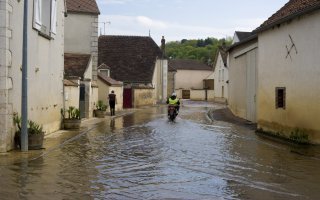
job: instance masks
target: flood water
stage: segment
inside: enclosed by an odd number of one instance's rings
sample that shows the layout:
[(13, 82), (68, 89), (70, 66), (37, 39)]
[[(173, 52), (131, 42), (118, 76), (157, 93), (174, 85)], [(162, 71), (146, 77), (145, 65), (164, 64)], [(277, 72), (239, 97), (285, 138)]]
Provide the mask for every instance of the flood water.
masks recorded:
[(32, 160), (23, 160), (13, 165), (0, 166), (0, 199), (140, 199), (272, 199), (319, 199), (320, 195), (320, 152), (319, 147), (298, 146), (276, 142), (257, 136), (253, 130), (229, 123), (216, 121), (212, 122), (205, 116), (209, 108), (217, 105), (201, 103), (186, 103), (174, 124), (166, 120), (166, 107), (156, 107), (140, 110), (132, 114), (104, 122), (87, 133), (42, 156)]

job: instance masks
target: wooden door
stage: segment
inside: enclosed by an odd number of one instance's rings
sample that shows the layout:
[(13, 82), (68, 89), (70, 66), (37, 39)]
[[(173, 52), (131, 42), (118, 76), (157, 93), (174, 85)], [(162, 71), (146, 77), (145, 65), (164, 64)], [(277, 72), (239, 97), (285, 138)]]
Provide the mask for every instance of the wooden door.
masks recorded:
[(190, 90), (182, 90), (182, 98), (185, 99), (190, 99)]
[(123, 92), (123, 108), (130, 108), (134, 107), (132, 105), (132, 89), (130, 88), (125, 88)]

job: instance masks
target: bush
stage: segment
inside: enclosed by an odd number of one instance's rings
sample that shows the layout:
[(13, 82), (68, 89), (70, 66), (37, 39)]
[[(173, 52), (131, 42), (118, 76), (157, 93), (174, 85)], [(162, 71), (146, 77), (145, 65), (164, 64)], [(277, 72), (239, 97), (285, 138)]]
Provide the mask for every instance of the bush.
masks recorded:
[(106, 111), (107, 107), (107, 104), (106, 106), (102, 100), (99, 100), (96, 106), (97, 110)]

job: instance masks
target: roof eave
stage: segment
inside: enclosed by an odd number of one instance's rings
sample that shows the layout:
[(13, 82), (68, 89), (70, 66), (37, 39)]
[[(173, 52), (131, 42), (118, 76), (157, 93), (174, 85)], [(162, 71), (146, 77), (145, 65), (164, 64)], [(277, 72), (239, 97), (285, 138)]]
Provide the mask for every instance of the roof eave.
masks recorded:
[(316, 5), (316, 6), (311, 7), (307, 9), (301, 11), (293, 14), (281, 19), (275, 21), (263, 27), (259, 27), (252, 32), (257, 34), (267, 30), (275, 26), (283, 23), (293, 19), (300, 16), (317, 10), (318, 9), (320, 9), (320, 5)]
[(240, 42), (238, 42), (232, 45), (228, 48), (227, 47), (227, 52), (231, 51), (232, 49), (236, 47), (249, 42), (254, 40), (258, 38), (258, 35), (257, 34), (253, 34), (253, 35), (247, 38)]

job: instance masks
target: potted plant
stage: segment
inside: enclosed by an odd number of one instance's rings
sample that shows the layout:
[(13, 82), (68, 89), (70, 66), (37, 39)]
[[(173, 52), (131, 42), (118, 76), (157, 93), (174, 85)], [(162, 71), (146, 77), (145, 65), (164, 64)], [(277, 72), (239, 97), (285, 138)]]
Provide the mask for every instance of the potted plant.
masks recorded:
[(79, 109), (72, 106), (68, 106), (70, 107), (66, 110), (67, 114), (67, 118), (66, 115), (65, 110), (61, 109), (61, 114), (63, 118), (64, 129), (79, 129), (81, 124), (80, 113)]
[(102, 100), (99, 100), (96, 106), (95, 115), (96, 117), (100, 118), (104, 118), (106, 114), (107, 104), (106, 106)]
[[(31, 120), (28, 120), (28, 125), (27, 129), (28, 135), (28, 149), (33, 150), (37, 150), (42, 148), (43, 144), (44, 135), (43, 126), (38, 124), (35, 122)], [(16, 126), (18, 130), (16, 131), (15, 138), (15, 142), (18, 147), (21, 148), (21, 117), (15, 114), (13, 119)]]

